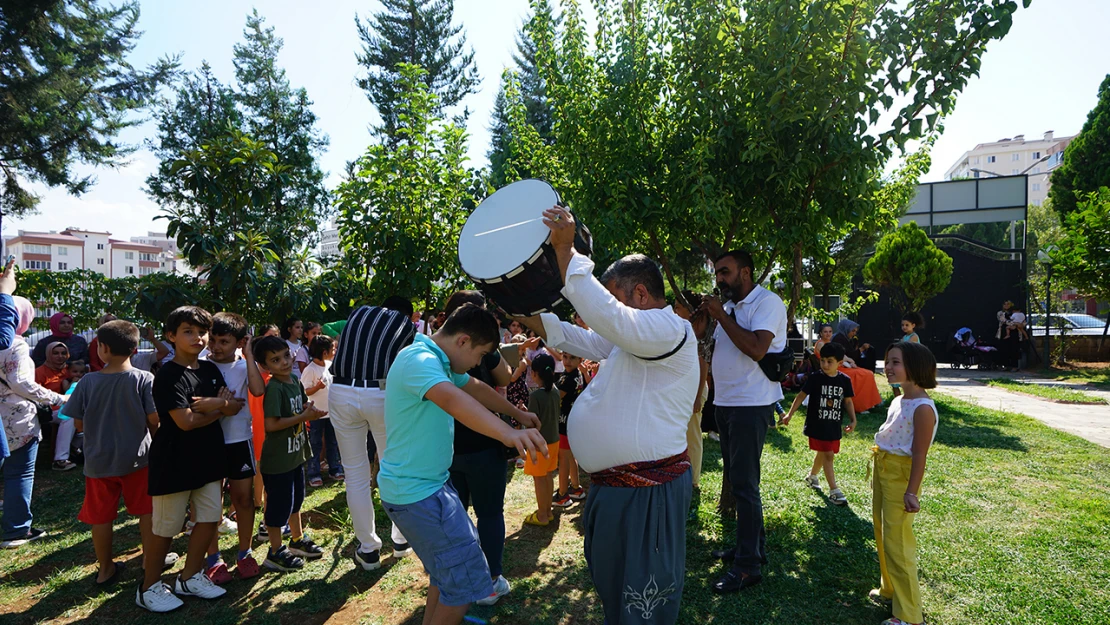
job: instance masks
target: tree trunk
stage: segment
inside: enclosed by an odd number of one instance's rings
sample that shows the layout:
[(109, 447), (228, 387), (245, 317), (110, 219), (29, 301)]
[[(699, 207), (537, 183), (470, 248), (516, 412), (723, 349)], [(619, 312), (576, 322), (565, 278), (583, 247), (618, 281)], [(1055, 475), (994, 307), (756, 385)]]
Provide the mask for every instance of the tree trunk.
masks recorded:
[(675, 296), (676, 302), (680, 303), (688, 310), (692, 312), (697, 312), (694, 308), (686, 299), (678, 285), (665, 253), (655, 233), (653, 231), (650, 235), (650, 240), (654, 251), (657, 256), (666, 277), (674, 292)]
[(802, 245), (799, 243), (794, 245), (793, 250), (793, 282), (789, 306), (787, 311), (788, 321), (788, 328), (794, 325), (797, 310), (801, 296), (802, 266)]

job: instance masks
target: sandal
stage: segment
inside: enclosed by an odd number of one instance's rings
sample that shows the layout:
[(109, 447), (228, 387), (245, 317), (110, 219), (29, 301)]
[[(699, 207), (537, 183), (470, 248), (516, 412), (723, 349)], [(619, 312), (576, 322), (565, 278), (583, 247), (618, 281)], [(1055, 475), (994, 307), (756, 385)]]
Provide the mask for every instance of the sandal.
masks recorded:
[(532, 513), (524, 520), (524, 524), (542, 527), (545, 527), (549, 525), (551, 520), (549, 519), (546, 521), (540, 521), (538, 517), (538, 511)]
[(118, 581), (125, 568), (125, 563), (117, 561), (112, 564), (114, 564), (114, 570), (111, 576), (103, 582), (97, 581), (95, 583), (97, 587), (105, 587), (113, 585)]
[(831, 491), (829, 497), (830, 501), (835, 505), (844, 506), (848, 504), (848, 500), (842, 491), (838, 488)]

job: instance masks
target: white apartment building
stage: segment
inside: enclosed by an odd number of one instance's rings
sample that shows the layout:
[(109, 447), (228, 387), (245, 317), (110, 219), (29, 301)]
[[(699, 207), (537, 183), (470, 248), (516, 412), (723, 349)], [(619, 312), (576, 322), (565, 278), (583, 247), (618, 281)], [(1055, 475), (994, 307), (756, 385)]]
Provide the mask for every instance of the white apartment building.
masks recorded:
[(336, 222), (333, 218), (321, 232), (321, 238), (319, 248), (319, 256), (322, 257), (339, 255), (339, 234)]
[(146, 236), (131, 237), (129, 242), (159, 247), (162, 251), (160, 261), (162, 270), (171, 273), (182, 273), (190, 275), (195, 275), (192, 270), (181, 256), (176, 239), (168, 237), (166, 232), (158, 232), (148, 231)]
[(980, 144), (960, 157), (946, 172), (944, 178), (948, 180), (1027, 174), (1028, 178), (1028, 196), (1029, 204), (1041, 205), (1047, 197), (1050, 174), (1062, 163), (1064, 151), (1074, 136), (1055, 138), (1053, 131), (1048, 131), (1039, 139), (1026, 139), (1023, 134), (993, 142)]
[(7, 253), (14, 256), (19, 267), (24, 270), (66, 271), (80, 269), (92, 270), (110, 278), (145, 275), (167, 271), (162, 249), (155, 246), (112, 239), (110, 233), (72, 229), (59, 232), (31, 232), (20, 230), (17, 236), (6, 239)]

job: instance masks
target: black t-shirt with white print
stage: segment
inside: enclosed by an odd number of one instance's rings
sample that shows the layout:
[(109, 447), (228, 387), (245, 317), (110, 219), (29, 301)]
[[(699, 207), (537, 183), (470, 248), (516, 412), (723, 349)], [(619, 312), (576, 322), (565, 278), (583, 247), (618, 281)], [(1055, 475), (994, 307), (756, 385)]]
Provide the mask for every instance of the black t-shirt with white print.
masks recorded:
[(802, 389), (809, 398), (807, 413), (803, 433), (808, 437), (824, 441), (836, 441), (842, 439), (842, 425), (844, 409), (844, 400), (853, 397), (853, 390), (851, 382), (847, 375), (841, 372), (832, 377), (819, 370), (809, 376)]
[(575, 401), (585, 386), (585, 379), (581, 371), (577, 368), (572, 371), (562, 373), (557, 377), (555, 387), (566, 394), (562, 396), (560, 407), (559, 428), (560, 435), (567, 436), (567, 420)]
[(223, 431), (219, 419), (203, 427), (186, 431), (181, 429), (170, 415), (170, 411), (190, 407), (194, 397), (215, 397), (226, 383), (218, 367), (209, 361), (200, 359), (198, 369), (190, 369), (173, 361), (165, 363), (154, 378), (153, 399), (159, 415), (160, 423), (150, 446), (148, 491), (151, 496), (164, 495), (193, 490), (206, 484), (226, 477)]

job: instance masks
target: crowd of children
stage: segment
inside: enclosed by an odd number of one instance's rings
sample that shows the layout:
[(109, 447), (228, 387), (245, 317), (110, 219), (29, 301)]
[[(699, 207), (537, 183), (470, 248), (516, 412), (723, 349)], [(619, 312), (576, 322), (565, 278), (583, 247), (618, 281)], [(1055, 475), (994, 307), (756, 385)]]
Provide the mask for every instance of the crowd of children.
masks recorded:
[[(321, 325), (291, 318), (280, 328), (265, 325), (253, 339), (243, 316), (186, 306), (173, 310), (164, 326), (165, 345), (142, 367), (134, 363), (141, 332), (132, 322), (111, 319), (100, 325), (90, 347), (97, 370), (86, 375), (84, 362), (73, 362), (67, 343), (55, 340), (43, 348), (44, 362), (34, 371), (35, 382), (56, 394), (71, 394), (57, 415), (57, 447), (68, 452), (74, 434), (81, 434), (86, 488), (78, 519), (91, 526), (100, 586), (119, 581), (125, 565), (113, 559), (112, 533), (120, 501), (139, 521), (144, 557), (135, 603), (155, 613), (182, 607), (181, 596), (217, 599), (234, 576), (217, 548), (221, 522), (226, 524), (223, 491), (230, 493), (229, 519), (239, 538), (234, 572), (241, 580), (259, 575), (261, 567), (286, 573), (324, 554), (308, 535), (300, 514), (307, 486), (322, 486), (324, 469), (332, 480), (344, 480), (342, 460), (328, 415), (329, 368), (337, 343)], [(490, 597), (489, 574), (473, 527), (453, 519), (461, 504), (446, 478), (451, 459), (450, 425), (453, 419), (518, 451), (517, 463), (534, 481), (537, 509), (523, 520), (526, 525), (549, 526), (556, 511), (586, 497), (566, 433), (567, 419), (577, 397), (589, 384), (598, 365), (546, 346), (515, 320), (502, 327), (491, 313), (468, 303), (445, 319), (431, 313), (412, 345), (401, 351), (385, 385), (389, 447), (380, 453), (381, 471), (378, 481), (384, 507), (425, 563), (431, 577), (429, 615)], [(882, 582), (871, 599), (892, 603), (895, 624), (923, 622), (912, 525), (929, 450), (940, 420), (926, 390), (935, 387), (935, 359), (918, 340), (919, 315), (903, 319), (904, 340), (886, 350), (886, 375), (899, 392), (874, 440), (873, 508)], [(799, 381), (801, 389), (781, 423), (784, 427), (809, 398), (803, 432), (816, 456), (804, 482), (816, 490), (823, 471), (834, 505), (849, 502), (836, 481), (834, 463), (843, 433), (856, 429), (852, 383), (839, 369), (845, 359), (845, 347), (831, 340), (831, 328), (823, 328), (816, 354), (821, 366)], [(498, 393), (479, 390), (465, 373), (500, 344), (516, 345), (511, 382)], [(162, 582), (162, 572), (179, 558), (169, 547), (189, 519), (190, 534), (184, 565), (172, 586)], [(449, 544), (461, 549), (458, 564), (475, 575), (443, 570), (436, 554)], [(252, 557), (256, 510), (264, 506), (258, 536), (270, 542), (262, 566)], [(66, 471), (76, 465), (56, 452), (54, 468)], [(511, 418), (508, 422), (484, 417), (489, 411)], [(435, 507), (424, 506), (431, 497), (440, 499)]]

